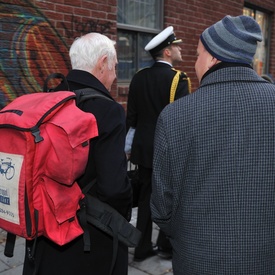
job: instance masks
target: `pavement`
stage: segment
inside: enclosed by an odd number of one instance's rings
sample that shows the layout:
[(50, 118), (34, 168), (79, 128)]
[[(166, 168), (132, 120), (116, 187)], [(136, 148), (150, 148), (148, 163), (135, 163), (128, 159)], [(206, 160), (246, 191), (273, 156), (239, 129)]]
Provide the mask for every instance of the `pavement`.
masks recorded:
[[(165, 260), (157, 256), (151, 257), (141, 262), (137, 262), (133, 261), (134, 248), (129, 248), (129, 256), (128, 275), (172, 275), (172, 265), (171, 260)], [(16, 241), (14, 255), (11, 259), (4, 256), (4, 250), (6, 234), (3, 230), (0, 229), (0, 275), (22, 275), (23, 261), (25, 250), (24, 245), (26, 241), (22, 238), (17, 238)], [(154, 223), (153, 228), (152, 240), (155, 244), (159, 229)], [(137, 208), (134, 208), (133, 211), (131, 223), (134, 225), (136, 224)], [(91, 274), (94, 275), (104, 275), (102, 274)], [(62, 275), (67, 275), (65, 274), (59, 274)]]

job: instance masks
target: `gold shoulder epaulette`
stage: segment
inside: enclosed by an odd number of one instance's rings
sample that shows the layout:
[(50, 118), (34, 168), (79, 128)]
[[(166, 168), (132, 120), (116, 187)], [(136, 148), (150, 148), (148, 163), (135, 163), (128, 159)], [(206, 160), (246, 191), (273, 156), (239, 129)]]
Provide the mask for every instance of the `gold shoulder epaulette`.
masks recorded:
[(175, 72), (176, 70), (176, 74), (173, 79), (170, 90), (170, 99), (169, 101), (170, 103), (174, 101), (176, 91), (181, 75), (183, 74), (182, 80), (187, 80), (188, 85), (188, 89), (189, 95), (191, 92), (191, 81), (187, 74), (179, 70), (172, 68)]
[(187, 80), (188, 84), (188, 91), (190, 95), (192, 92), (191, 80), (190, 79), (184, 71), (184, 75), (186, 75), (181, 79), (186, 80)]

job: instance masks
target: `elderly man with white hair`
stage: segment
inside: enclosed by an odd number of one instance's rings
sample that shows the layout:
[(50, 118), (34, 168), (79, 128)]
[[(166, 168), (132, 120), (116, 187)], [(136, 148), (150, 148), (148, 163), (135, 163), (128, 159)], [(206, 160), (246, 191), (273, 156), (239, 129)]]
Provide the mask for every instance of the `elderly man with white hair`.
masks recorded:
[[(87, 88), (91, 88), (105, 96), (98, 98), (94, 98), (81, 103), (80, 108), (86, 112), (92, 112), (97, 121), (99, 136), (90, 142), (89, 158), (85, 173), (78, 181), (79, 185), (83, 187), (96, 178), (97, 182), (92, 188), (89, 193), (113, 207), (129, 221), (131, 217), (132, 201), (131, 187), (127, 177), (127, 162), (124, 149), (126, 131), (125, 120), (125, 112), (122, 106), (113, 99), (109, 92), (112, 84), (116, 77), (117, 56), (113, 41), (106, 36), (98, 33), (89, 33), (75, 40), (72, 45), (69, 52), (71, 61), (72, 69), (66, 77), (69, 87), (62, 83), (55, 90), (75, 90)], [(116, 258), (112, 267), (113, 253), (113, 239), (107, 234), (91, 225), (87, 225), (90, 236), (90, 252), (84, 252), (84, 245), (82, 236), (61, 247), (43, 237), (39, 237), (36, 242), (35, 260), (33, 262), (28, 259), (28, 250), (32, 248), (33, 242), (27, 241), (23, 275), (30, 275), (66, 275), (101, 275), (105, 274), (124, 275), (128, 274), (128, 247), (119, 242)]]

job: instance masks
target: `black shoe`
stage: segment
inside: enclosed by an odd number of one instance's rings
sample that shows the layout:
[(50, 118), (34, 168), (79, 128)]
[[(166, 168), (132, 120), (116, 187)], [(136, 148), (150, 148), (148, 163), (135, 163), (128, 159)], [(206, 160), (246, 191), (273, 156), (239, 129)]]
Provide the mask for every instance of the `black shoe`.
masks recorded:
[(164, 259), (168, 259), (167, 260), (172, 258), (172, 249), (165, 249), (161, 247), (158, 247), (157, 255), (162, 258)]
[(145, 254), (141, 256), (137, 256), (135, 255), (133, 260), (137, 262), (140, 262), (145, 260), (146, 259), (154, 256), (157, 255), (158, 251), (158, 247), (157, 246), (153, 246), (151, 250)]

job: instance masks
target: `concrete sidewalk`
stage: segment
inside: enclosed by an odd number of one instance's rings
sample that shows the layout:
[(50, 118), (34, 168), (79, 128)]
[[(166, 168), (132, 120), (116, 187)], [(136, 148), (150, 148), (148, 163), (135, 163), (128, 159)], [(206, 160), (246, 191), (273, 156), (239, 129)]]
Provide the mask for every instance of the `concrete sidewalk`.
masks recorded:
[[(129, 262), (128, 275), (173, 275), (171, 260), (164, 260), (157, 256), (152, 257), (147, 259), (142, 262), (137, 262), (133, 261), (133, 255), (134, 249), (130, 247), (129, 252)], [(13, 258), (8, 258), (4, 256), (4, 250), (6, 233), (0, 230), (0, 275), (21, 275), (22, 273), (23, 261), (25, 250), (24, 248), (25, 240), (21, 238), (16, 239), (16, 245)], [(134, 226), (136, 223), (137, 209), (134, 208), (131, 222)], [(153, 235), (153, 242), (155, 242), (158, 234), (158, 227), (154, 224)], [(103, 274), (90, 274), (93, 275), (105, 275)], [(67, 275), (65, 274), (59, 274), (62, 275)]]

